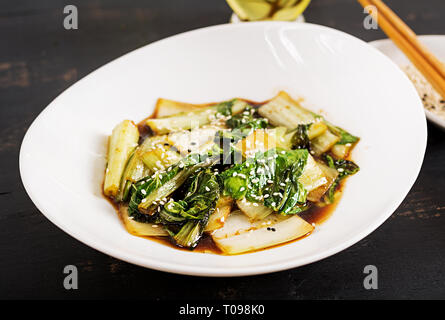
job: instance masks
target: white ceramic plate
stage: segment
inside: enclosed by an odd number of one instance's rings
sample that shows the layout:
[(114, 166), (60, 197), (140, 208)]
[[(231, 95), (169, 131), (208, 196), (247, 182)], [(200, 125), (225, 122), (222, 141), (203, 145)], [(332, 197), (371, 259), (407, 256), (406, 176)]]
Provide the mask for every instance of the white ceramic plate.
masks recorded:
[[(373, 231), (391, 215), (408, 193), (420, 170), (426, 145), (426, 122), (421, 103), (412, 84), (399, 68), (377, 50), (362, 41), (347, 34), (319, 25), (273, 22), (261, 22), (215, 26), (181, 34), (146, 46), (111, 62), (78, 82), (55, 99), (36, 119), (25, 136), (20, 153), (20, 171), (25, 188), (37, 207), (55, 224), (78, 240), (111, 256), (145, 267), (182, 274), (209, 276), (233, 276), (259, 274), (296, 267), (319, 260), (347, 248)], [(101, 188), (105, 163), (106, 141), (113, 127), (123, 119), (140, 120), (150, 114), (157, 98), (162, 97), (189, 102), (202, 103), (240, 97), (260, 101), (273, 97), (280, 90), (285, 90), (294, 96), (306, 98), (305, 106), (322, 113), (331, 121), (361, 137), (361, 141), (354, 151), (353, 157), (362, 170), (348, 180), (343, 197), (334, 214), (310, 236), (302, 240), (272, 249), (236, 256), (225, 256), (177, 250), (152, 241), (130, 235), (123, 227), (111, 205), (102, 197)]]
[[(402, 67), (411, 63), (405, 55), (398, 48), (390, 39), (384, 39), (371, 42), (369, 43), (378, 49), (392, 60), (398, 65)], [(424, 35), (418, 37), (420, 41), (428, 47), (441, 61), (445, 61), (445, 35)], [(440, 127), (445, 130), (445, 119), (430, 111), (426, 109), (424, 109), (427, 118), (434, 123)]]

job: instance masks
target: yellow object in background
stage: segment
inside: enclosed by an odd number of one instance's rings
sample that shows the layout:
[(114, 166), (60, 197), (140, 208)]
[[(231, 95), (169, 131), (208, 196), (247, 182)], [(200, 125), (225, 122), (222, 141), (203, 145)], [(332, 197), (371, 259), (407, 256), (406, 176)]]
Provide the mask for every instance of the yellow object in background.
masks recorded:
[(272, 20), (287, 21), (292, 21), (298, 18), (308, 6), (311, 0), (226, 0), (227, 2), (240, 19), (246, 21)]

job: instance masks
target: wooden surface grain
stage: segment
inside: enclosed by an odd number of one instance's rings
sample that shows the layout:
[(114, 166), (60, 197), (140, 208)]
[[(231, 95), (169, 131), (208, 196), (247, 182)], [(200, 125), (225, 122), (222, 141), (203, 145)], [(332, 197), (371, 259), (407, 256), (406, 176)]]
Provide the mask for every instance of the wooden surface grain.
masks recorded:
[[(445, 298), (445, 132), (428, 124), (428, 145), (422, 170), (410, 193), (391, 218), (369, 236), (343, 252), (319, 262), (291, 270), (258, 276), (235, 278), (198, 278), (164, 273), (142, 268), (117, 260), (88, 247), (63, 232), (47, 220), (36, 208), (27, 196), (21, 183), (18, 166), (18, 155), (21, 142), (26, 130), (35, 118), (58, 94), (95, 69), (127, 52), (168, 36), (205, 26), (220, 24), (228, 21), (231, 12), (224, 0), (177, 0), (161, 1), (139, 0), (90, 0), (65, 2), (53, 0), (3, 2), (0, 8), (0, 253), (0, 298), (51, 298), (74, 299), (84, 298), (211, 299), (336, 299)], [(362, 8), (353, 0), (314, 0), (305, 14), (307, 21), (337, 28), (367, 41), (386, 37), (378, 30), (365, 30), (362, 25), (364, 16)], [(441, 0), (412, 1), (402, 0), (386, 1), (418, 34), (445, 34), (445, 2)], [(63, 27), (63, 7), (68, 4), (75, 4), (79, 11), (79, 30), (66, 31)], [(79, 270), (79, 290), (65, 290), (63, 286), (63, 268), (67, 265), (76, 265)], [(366, 291), (363, 286), (363, 268), (367, 265), (376, 265), (379, 272), (379, 289)], [(185, 295), (182, 288), (194, 288)]]

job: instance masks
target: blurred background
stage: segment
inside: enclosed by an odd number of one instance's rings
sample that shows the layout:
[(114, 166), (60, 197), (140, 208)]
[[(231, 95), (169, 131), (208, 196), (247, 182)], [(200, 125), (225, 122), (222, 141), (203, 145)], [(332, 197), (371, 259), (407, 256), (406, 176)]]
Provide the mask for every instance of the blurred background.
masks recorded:
[[(1, 1), (0, 9), (0, 256), (0, 298), (106, 298), (133, 297), (154, 299), (183, 298), (183, 292), (172, 288), (193, 285), (194, 291), (187, 294), (188, 298), (203, 299), (328, 299), (351, 298), (437, 298), (445, 295), (445, 201), (443, 194), (445, 168), (445, 133), (429, 124), (428, 147), (424, 165), (417, 182), (404, 202), (387, 222), (372, 234), (352, 247), (328, 259), (300, 268), (262, 276), (225, 279), (195, 278), (168, 274), (137, 267), (102, 254), (86, 246), (64, 233), (46, 219), (36, 208), (27, 196), (21, 183), (18, 168), (18, 155), (21, 142), (26, 130), (38, 114), (59, 94), (79, 79), (106, 63), (126, 53), (160, 39), (190, 30), (229, 22), (232, 14), (231, 7), (223, 0), (86, 0), (80, 1), (42, 0)], [(339, 29), (367, 41), (386, 38), (380, 30), (367, 30), (363, 27), (364, 9), (354, 0), (312, 0), (304, 14), (306, 21)], [(387, 0), (387, 4), (419, 34), (445, 34), (445, 2), (441, 0)], [(369, 264), (378, 265), (381, 284), (378, 290), (364, 290), (363, 285), (363, 267)], [(79, 290), (66, 291), (63, 287), (63, 267), (70, 263), (79, 267)], [(78, 10), (79, 23), (77, 30), (65, 30), (63, 7), (74, 4)]]

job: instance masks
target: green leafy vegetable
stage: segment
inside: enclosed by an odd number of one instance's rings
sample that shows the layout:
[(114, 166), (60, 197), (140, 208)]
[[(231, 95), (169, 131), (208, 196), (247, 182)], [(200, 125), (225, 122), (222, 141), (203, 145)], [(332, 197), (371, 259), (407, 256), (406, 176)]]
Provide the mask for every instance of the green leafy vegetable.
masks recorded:
[(267, 119), (259, 117), (255, 117), (255, 109), (249, 105), (243, 112), (233, 116), (225, 122), (227, 126), (232, 129), (237, 129), (248, 134), (257, 129), (262, 129), (267, 127), (268, 123)]
[(130, 217), (137, 221), (142, 222), (154, 222), (152, 215), (147, 214), (143, 213), (139, 210), (139, 206), (147, 195), (149, 195), (176, 176), (178, 176), (181, 171), (179, 167), (180, 166), (176, 166), (166, 174), (162, 175), (160, 174), (156, 174), (150, 177), (145, 178), (135, 184), (131, 185), (131, 194), (128, 211)]
[(335, 169), (339, 172), (338, 176), (326, 194), (328, 202), (333, 204), (335, 192), (341, 180), (348, 176), (355, 174), (359, 171), (359, 166), (353, 162), (349, 160), (339, 159), (335, 159), (329, 155), (325, 155), (325, 161), (327, 165), (331, 168)]
[(219, 103), (216, 107), (217, 113), (218, 113), (224, 116), (231, 116), (232, 114), (232, 108), (235, 101), (235, 99), (232, 100)]
[(237, 200), (244, 198), (252, 202), (263, 202), (265, 206), (283, 214), (293, 214), (304, 210), (306, 201), (307, 192), (298, 180), (302, 173), (308, 157), (308, 151), (305, 149), (287, 151), (279, 148), (275, 148), (267, 151), (257, 153), (254, 158), (248, 158), (244, 163), (236, 165), (224, 172), (220, 177), (222, 179), (224, 187), (224, 193)]
[[(220, 189), (219, 184), (215, 176), (211, 170), (207, 169), (189, 178), (187, 193), (184, 199), (176, 202), (172, 201), (163, 206), (160, 216), (161, 220), (165, 224), (167, 230), (173, 238), (177, 245), (184, 247), (193, 248), (196, 246), (207, 224), (210, 215), (214, 212), (217, 201), (220, 195)], [(177, 223), (184, 223), (179, 225)]]
[(230, 131), (219, 131), (216, 137), (219, 141), (226, 140), (234, 143), (246, 137), (254, 131), (258, 129), (263, 129), (268, 127), (268, 121), (264, 118), (256, 117), (255, 109), (249, 105), (243, 112), (233, 116), (229, 118), (226, 122), (227, 127), (231, 129)]
[(308, 131), (311, 125), (312, 124), (302, 124), (298, 125), (292, 137), (291, 142), (292, 149), (305, 149), (310, 150), (310, 140), (308, 135)]
[(153, 176), (143, 179), (132, 186), (131, 196), (129, 204), (129, 215), (138, 221), (145, 222), (154, 220), (148, 216), (152, 216), (157, 206), (157, 201), (163, 201), (186, 181), (188, 177), (200, 170), (213, 164), (219, 159), (217, 158), (211, 158), (209, 154), (202, 155), (196, 154), (191, 154), (166, 170), (156, 172)]
[(331, 131), (339, 137), (340, 137), (340, 139), (336, 144), (340, 145), (344, 145), (349, 143), (353, 144), (359, 141), (359, 138), (351, 134), (345, 130), (339, 127), (334, 125), (327, 121), (323, 118), (324, 124), (325, 122), (329, 129)]
[(358, 137), (354, 136), (348, 132), (338, 127), (336, 127), (333, 129), (330, 127), (333, 132), (340, 136), (340, 140), (337, 143), (337, 144), (342, 145), (348, 144), (348, 143), (352, 144), (357, 142), (359, 139)]
[[(344, 160), (359, 139), (341, 128), (331, 124), (322, 117), (304, 108), (283, 91), (275, 97), (258, 108), (239, 98), (204, 107), (164, 100), (167, 117), (146, 119), (146, 124), (154, 135), (147, 138), (141, 145), (137, 143), (139, 137), (138, 128), (131, 122), (123, 122), (113, 132), (109, 149), (108, 169), (105, 180), (105, 194), (120, 202), (127, 230), (138, 235), (170, 236), (171, 240), (178, 246), (192, 249), (196, 247), (204, 232), (227, 228), (231, 233), (230, 221), (238, 215), (230, 213), (235, 200), (244, 218), (263, 223), (266, 217), (282, 230), (278, 233), (272, 233), (263, 225), (256, 230), (250, 229), (233, 236), (232, 240), (225, 237), (214, 237), (227, 252), (237, 253), (245, 251), (252, 247), (259, 248), (289, 240), (311, 231), (314, 227), (295, 214), (307, 210), (311, 202), (334, 201), (335, 192), (342, 179), (357, 172), (360, 168), (352, 161)], [(198, 131), (199, 141), (190, 138)]]

